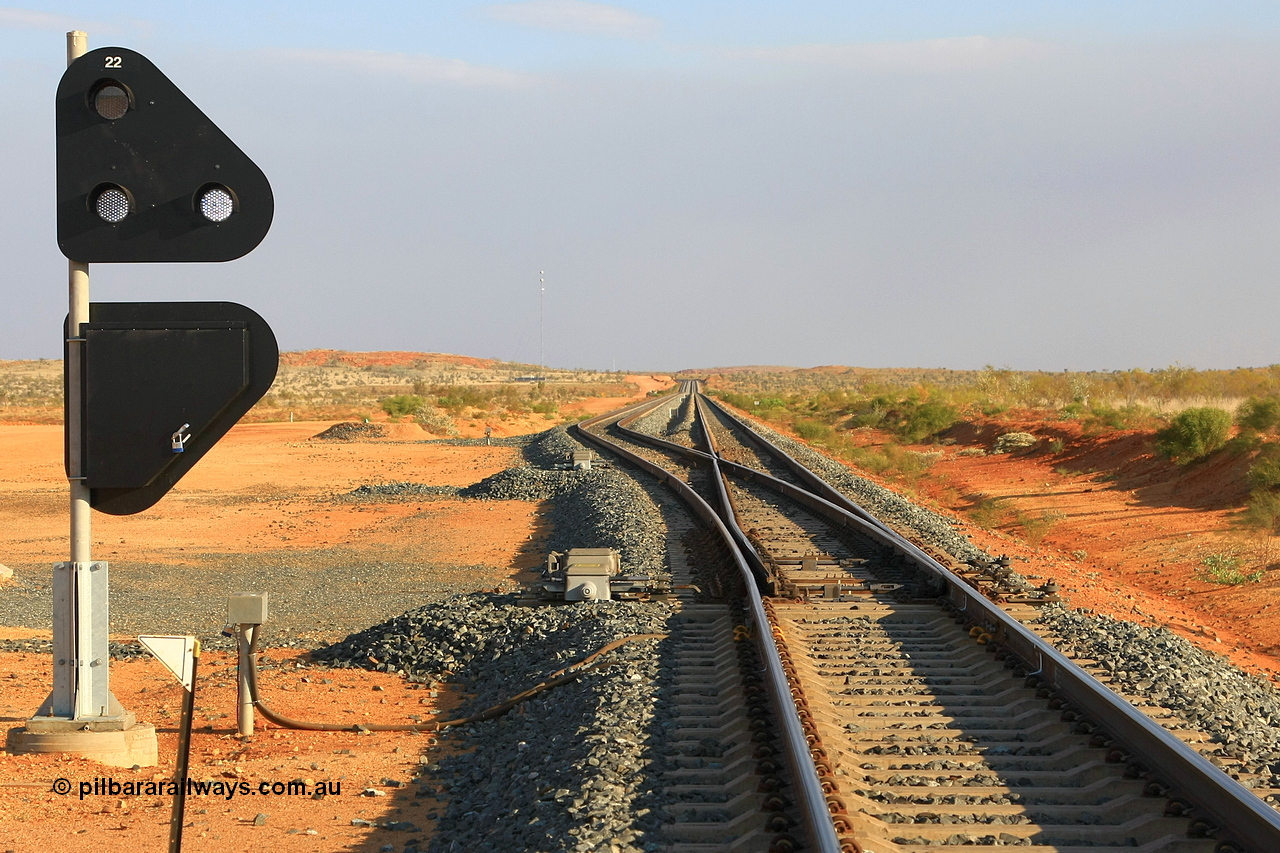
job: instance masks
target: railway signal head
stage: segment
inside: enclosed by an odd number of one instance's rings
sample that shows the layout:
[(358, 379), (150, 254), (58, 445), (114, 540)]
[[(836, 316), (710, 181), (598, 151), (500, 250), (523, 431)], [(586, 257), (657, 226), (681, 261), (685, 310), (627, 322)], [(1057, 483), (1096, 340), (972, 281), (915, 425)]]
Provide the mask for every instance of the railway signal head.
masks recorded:
[(271, 187), (262, 171), (151, 62), (133, 50), (112, 47), (90, 51), (69, 65), (58, 87), (56, 111), (57, 157), (57, 222), (59, 247), (70, 260), (88, 263), (117, 262), (227, 261), (245, 255), (260, 243), (270, 226), (274, 209)]

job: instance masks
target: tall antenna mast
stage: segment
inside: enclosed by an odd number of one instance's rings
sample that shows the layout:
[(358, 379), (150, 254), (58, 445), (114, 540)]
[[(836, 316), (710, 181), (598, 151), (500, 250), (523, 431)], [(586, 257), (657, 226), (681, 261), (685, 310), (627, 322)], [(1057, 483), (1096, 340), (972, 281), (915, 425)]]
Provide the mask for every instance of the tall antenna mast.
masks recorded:
[(545, 348), (544, 323), (545, 271), (540, 271), (540, 289), (539, 312), (540, 338), (540, 349), (539, 372), (545, 377)]

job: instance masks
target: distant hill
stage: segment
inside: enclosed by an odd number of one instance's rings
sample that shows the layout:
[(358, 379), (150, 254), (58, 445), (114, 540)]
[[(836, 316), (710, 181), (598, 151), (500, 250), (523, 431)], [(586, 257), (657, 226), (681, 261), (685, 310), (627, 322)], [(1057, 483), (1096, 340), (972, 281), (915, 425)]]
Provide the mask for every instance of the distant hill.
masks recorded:
[(357, 367), (407, 367), (420, 369), (442, 364), (480, 368), (491, 368), (501, 364), (498, 359), (478, 358), (452, 354), (394, 351), (353, 352), (325, 349), (314, 349), (302, 351), (280, 353), (281, 366), (298, 367), (342, 366)]
[(767, 365), (746, 365), (743, 366), (713, 367), (681, 370), (676, 375), (701, 376), (709, 374), (728, 375), (738, 373), (773, 373), (792, 372), (806, 369), (787, 366)]
[[(443, 353), (394, 351), (350, 352), (325, 348), (281, 353), (279, 370), (271, 390), (246, 417), (247, 421), (286, 418), (343, 420), (381, 414), (380, 399), (399, 394), (431, 395), (436, 387), (517, 385), (526, 397), (540, 376), (557, 401), (589, 396), (626, 396), (635, 390), (620, 374), (560, 368), (541, 368), (530, 364)], [(0, 361), (0, 423), (60, 423), (62, 419), (62, 360)]]

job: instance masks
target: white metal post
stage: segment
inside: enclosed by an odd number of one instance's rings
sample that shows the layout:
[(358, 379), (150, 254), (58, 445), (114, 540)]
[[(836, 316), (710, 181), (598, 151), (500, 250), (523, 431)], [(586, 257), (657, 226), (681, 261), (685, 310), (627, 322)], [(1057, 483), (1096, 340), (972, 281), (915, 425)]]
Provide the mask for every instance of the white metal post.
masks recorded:
[(261, 626), (238, 624), (235, 628), (238, 652), (237, 730), (241, 737), (251, 737), (254, 733), (255, 720), (253, 700), (249, 684), (249, 670), (253, 663), (249, 651), (253, 636)]
[[(55, 702), (53, 716), (78, 718), (86, 712), (91, 696), (86, 655), (90, 649), (93, 624), (91, 582), (83, 576), (91, 563), (91, 515), (88, 490), (84, 481), (82, 405), (81, 406), (82, 324), (89, 322), (89, 268), (87, 263), (68, 261), (69, 295), (64, 368), (66, 383), (65, 423), (70, 501), (69, 531), (70, 535), (69, 565), (55, 567), (68, 591), (53, 614), (56, 659), (54, 668), (62, 678), (55, 678)], [(68, 66), (88, 51), (88, 35), (81, 30), (67, 33), (67, 60)]]
[[(89, 322), (89, 264), (68, 261), (69, 292), (64, 365), (66, 380), (65, 422), (69, 487), (69, 561), (54, 566), (53, 638), (54, 672), (52, 693), (38, 712), (40, 716), (74, 719), (123, 719), (123, 711), (109, 691), (108, 612), (107, 563), (91, 560), (91, 512), (82, 449), (84, 426), (82, 422), (81, 375), (84, 342), (82, 325)], [(67, 33), (67, 59), (69, 65), (88, 51), (88, 35), (83, 31)]]

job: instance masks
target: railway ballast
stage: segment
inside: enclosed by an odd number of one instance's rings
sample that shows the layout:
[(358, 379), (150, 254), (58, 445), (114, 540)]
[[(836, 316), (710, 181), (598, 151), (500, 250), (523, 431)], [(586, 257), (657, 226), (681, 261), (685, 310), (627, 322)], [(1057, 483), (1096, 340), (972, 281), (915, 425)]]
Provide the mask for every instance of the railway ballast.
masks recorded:
[[(1194, 678), (1195, 656), (1172, 656), (1167, 667), (1140, 649), (1108, 647), (1098, 622), (1062, 608), (1052, 587), (1031, 585), (1006, 563), (976, 549), (949, 521), (866, 481), (809, 449), (733, 417), (686, 383), (678, 393), (539, 437), (524, 450), (530, 463), (458, 491), (458, 497), (549, 500), (550, 548), (616, 548), (629, 572), (633, 567), (673, 587), (670, 602), (585, 600), (548, 608), (516, 608), (513, 596), (474, 597), (415, 611), (322, 652), (334, 662), (403, 671), (411, 678), (456, 680), (474, 694), (469, 707), (500, 699), (628, 633), (662, 636), (621, 645), (578, 680), (537, 695), (511, 714), (450, 733), (462, 750), (425, 768), (418, 792), (441, 801), (442, 817), (428, 849), (595, 850), (661, 851), (827, 851), (897, 853), (953, 847), (1014, 847), (1043, 853), (1108, 848), (1197, 853), (1280, 849), (1280, 814), (1166, 731), (1177, 722), (1155, 720), (1110, 690)], [(1234, 713), (1217, 714), (1218, 762), (1267, 795), (1280, 767), (1274, 743), (1262, 730), (1280, 711), (1271, 694), (1245, 699), (1259, 726)], [(564, 461), (586, 448), (607, 464), (565, 471)], [(1161, 673), (1162, 682), (1137, 664), (1144, 654)]]

